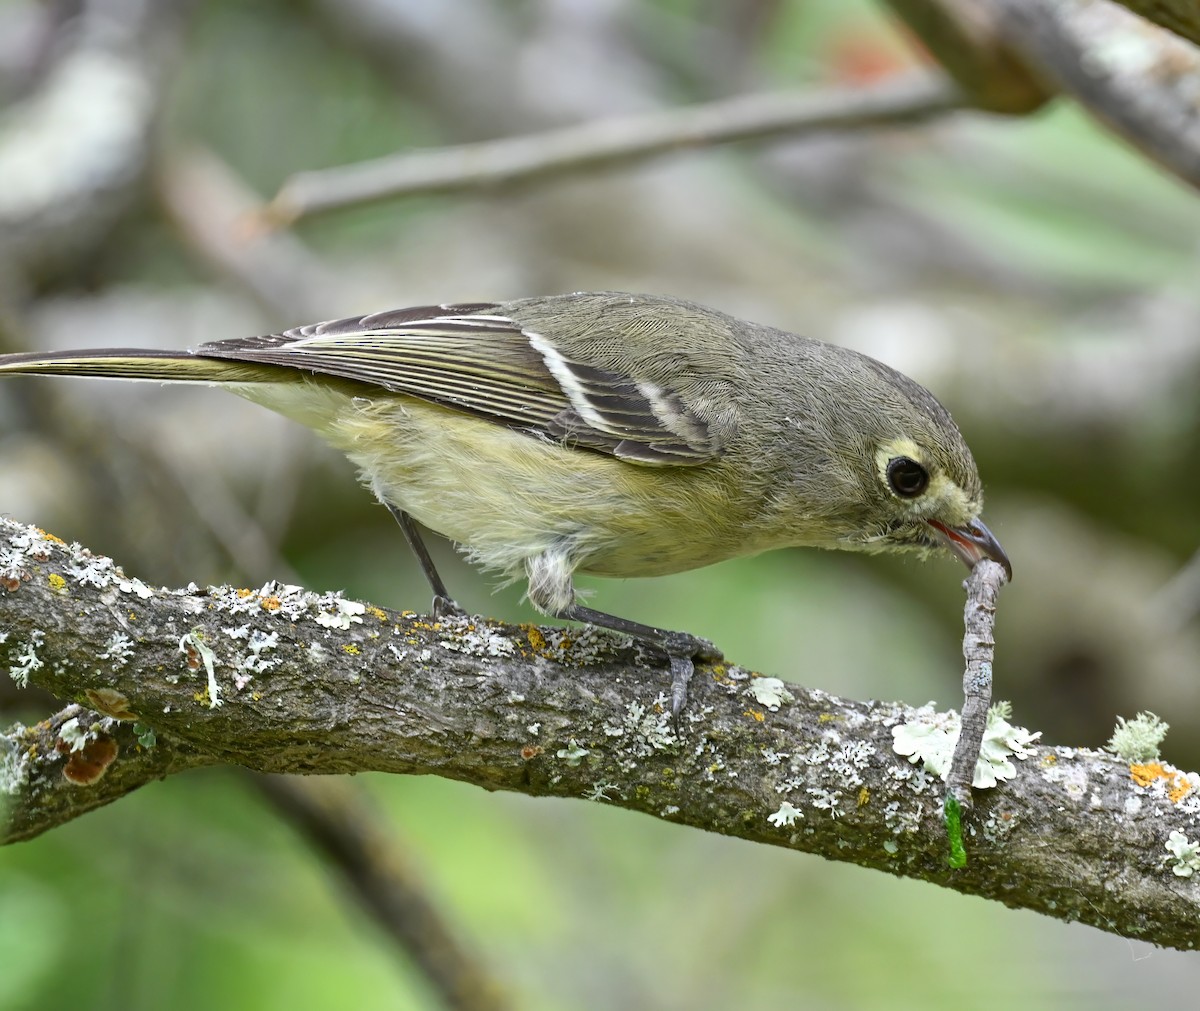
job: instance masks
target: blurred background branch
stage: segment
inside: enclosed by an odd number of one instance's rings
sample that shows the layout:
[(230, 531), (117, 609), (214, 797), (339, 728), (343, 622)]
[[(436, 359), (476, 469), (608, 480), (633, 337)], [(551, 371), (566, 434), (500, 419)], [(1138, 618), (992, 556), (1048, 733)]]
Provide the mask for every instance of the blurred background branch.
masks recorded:
[(1200, 69), (1200, 48), (1170, 31), (1150, 24), (1108, 0), (988, 0), (982, 5), (995, 13), (1005, 38), (1040, 75), (1087, 108), (1097, 119), (1191, 186), (1200, 186), (1200, 130), (1196, 115), (1198, 99), (1195, 83)]
[(961, 93), (942, 75), (923, 73), (872, 88), (832, 91), (825, 94), (796, 93), (756, 94), (684, 109), (595, 122), (545, 133), (400, 155), (316, 172), (301, 173), (287, 180), (263, 212), (265, 223), (287, 225), (307, 216), (376, 201), (423, 194), (441, 194), (546, 181), (549, 177), (635, 164), (646, 159), (727, 143), (801, 137), (813, 133), (907, 125), (963, 107)]
[(500, 1011), (512, 1007), (498, 983), (483, 970), (474, 955), (468, 953), (428, 897), (415, 871), (402, 860), (393, 833), (365, 801), (363, 793), (343, 780), (258, 775), (251, 780), (259, 791), (338, 873), (348, 892), (419, 968), (445, 1007), (457, 1011)]

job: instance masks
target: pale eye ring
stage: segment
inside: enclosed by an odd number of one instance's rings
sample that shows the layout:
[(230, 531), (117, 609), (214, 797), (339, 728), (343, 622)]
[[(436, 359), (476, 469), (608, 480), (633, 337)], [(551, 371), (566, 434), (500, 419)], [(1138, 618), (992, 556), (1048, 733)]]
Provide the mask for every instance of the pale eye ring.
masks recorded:
[(907, 457), (896, 457), (889, 460), (886, 470), (887, 480), (893, 492), (903, 498), (915, 498), (924, 492), (929, 483), (929, 474), (921, 464)]

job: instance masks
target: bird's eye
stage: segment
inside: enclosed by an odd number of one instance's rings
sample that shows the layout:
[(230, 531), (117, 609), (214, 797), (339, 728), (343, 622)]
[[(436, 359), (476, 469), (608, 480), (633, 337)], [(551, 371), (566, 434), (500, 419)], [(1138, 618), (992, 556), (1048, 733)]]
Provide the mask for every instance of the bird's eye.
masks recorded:
[(929, 482), (929, 476), (925, 468), (915, 461), (906, 457), (896, 457), (889, 461), (886, 471), (888, 482), (894, 492), (904, 498), (913, 498), (924, 492)]

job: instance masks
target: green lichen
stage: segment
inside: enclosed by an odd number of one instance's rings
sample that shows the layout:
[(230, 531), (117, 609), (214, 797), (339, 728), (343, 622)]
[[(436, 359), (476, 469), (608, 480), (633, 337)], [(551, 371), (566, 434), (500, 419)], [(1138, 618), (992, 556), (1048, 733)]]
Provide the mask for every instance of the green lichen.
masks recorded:
[(565, 761), (569, 767), (578, 767), (582, 762), (584, 758), (590, 754), (588, 750), (583, 748), (573, 739), (571, 739), (567, 748), (558, 750), (555, 756)]
[(1169, 725), (1154, 714), (1147, 712), (1140, 712), (1131, 720), (1127, 721), (1122, 717), (1118, 717), (1118, 722), (1113, 734), (1106, 745), (1105, 748), (1127, 762), (1146, 762), (1160, 757), (1160, 747), (1169, 729)]

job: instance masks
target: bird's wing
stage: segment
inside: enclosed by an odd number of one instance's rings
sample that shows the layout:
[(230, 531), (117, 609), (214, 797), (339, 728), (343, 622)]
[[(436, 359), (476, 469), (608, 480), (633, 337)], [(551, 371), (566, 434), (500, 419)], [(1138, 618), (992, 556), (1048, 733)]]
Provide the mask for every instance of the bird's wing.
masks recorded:
[(697, 465), (721, 455), (705, 421), (688, 408), (677, 394), (652, 382), (569, 357), (556, 347), (553, 334), (528, 331), (494, 304), (474, 303), (410, 308), (298, 327), (280, 334), (207, 343), (194, 350), (197, 356), (279, 365), (366, 383), (416, 397), (573, 447), (585, 448), (644, 465)]

